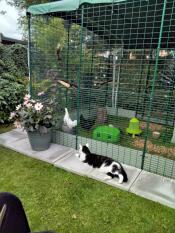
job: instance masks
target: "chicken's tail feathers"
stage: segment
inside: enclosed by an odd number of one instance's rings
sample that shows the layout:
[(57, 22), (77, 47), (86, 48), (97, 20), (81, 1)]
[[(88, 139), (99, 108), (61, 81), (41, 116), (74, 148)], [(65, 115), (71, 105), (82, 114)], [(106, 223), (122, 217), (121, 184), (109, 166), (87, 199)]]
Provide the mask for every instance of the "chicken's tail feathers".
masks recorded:
[(65, 108), (65, 114), (63, 120), (65, 124), (67, 124), (68, 118), (69, 116), (67, 108)]
[(72, 124), (74, 128), (76, 125), (77, 127), (77, 120), (74, 120)]

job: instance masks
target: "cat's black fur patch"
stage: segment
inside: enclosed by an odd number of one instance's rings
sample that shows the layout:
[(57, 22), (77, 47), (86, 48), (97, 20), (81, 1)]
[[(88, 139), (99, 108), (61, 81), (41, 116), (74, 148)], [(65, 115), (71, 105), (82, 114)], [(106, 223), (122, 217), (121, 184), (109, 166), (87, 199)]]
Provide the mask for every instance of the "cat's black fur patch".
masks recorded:
[(91, 153), (88, 147), (87, 146), (83, 146), (82, 151), (86, 154), (86, 158), (84, 162), (84, 163), (88, 163), (90, 165), (94, 168), (100, 168), (103, 163), (105, 163), (107, 167), (108, 166), (114, 161), (112, 159), (105, 156), (103, 156)]
[(105, 157), (107, 158), (105, 161), (105, 166), (110, 166), (112, 163), (113, 162), (112, 159), (108, 158), (109, 157)]
[(113, 173), (117, 171), (118, 169), (117, 165), (113, 165), (112, 167), (112, 171)]
[(118, 170), (120, 174), (122, 174), (124, 178), (123, 181), (123, 182), (127, 182), (128, 180), (127, 175), (125, 171), (120, 163), (114, 160), (113, 159), (106, 156), (99, 155), (94, 153), (91, 153), (88, 147), (83, 145), (82, 152), (86, 154), (86, 157), (84, 161), (83, 162), (88, 164), (94, 168), (99, 168), (103, 165), (101, 164), (105, 164), (105, 166), (109, 166), (114, 162), (118, 163), (120, 167), (114, 164), (112, 168), (112, 171), (107, 174), (108, 175), (112, 177), (112, 178), (117, 177), (118, 179), (118, 175), (111, 173), (112, 172), (116, 172)]
[(109, 172), (108, 171), (107, 175), (113, 178), (117, 177), (118, 179), (118, 175), (114, 175), (113, 173)]

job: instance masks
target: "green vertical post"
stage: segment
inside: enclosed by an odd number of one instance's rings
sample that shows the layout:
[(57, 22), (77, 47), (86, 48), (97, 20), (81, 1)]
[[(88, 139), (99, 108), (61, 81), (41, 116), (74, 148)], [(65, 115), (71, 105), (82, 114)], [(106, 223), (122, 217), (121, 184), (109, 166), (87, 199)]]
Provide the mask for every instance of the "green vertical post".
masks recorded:
[(167, 99), (166, 104), (167, 102), (165, 110), (166, 112), (166, 116), (165, 121), (166, 129), (164, 133), (163, 142), (167, 142), (166, 141), (168, 134), (168, 129), (169, 121), (171, 122), (172, 115), (171, 106), (171, 102), (172, 104), (171, 100), (173, 100), (174, 90), (174, 85), (173, 83), (170, 87), (169, 91), (168, 89)]
[(149, 60), (147, 70), (147, 72), (144, 91), (143, 97), (144, 96), (142, 107), (142, 118), (144, 118), (145, 112), (146, 96), (148, 94), (147, 92), (149, 88), (149, 84), (151, 71), (151, 67), (153, 62), (153, 50), (151, 49), (149, 53)]
[(81, 20), (80, 37), (80, 60), (77, 76), (77, 122), (78, 124), (76, 132), (76, 150), (78, 147), (78, 141), (79, 131), (79, 127), (80, 111), (80, 84), (81, 72), (81, 68), (83, 60), (82, 55), (83, 57), (83, 32), (84, 16), (84, 6), (82, 6), (81, 13)]
[[(171, 122), (171, 118), (173, 118), (172, 115), (172, 111), (169, 111), (169, 108), (172, 108), (170, 107), (172, 102), (170, 101), (173, 100), (174, 92), (174, 81), (173, 83), (170, 87), (168, 91), (168, 95), (167, 97), (168, 99), (166, 109), (166, 119), (165, 121), (166, 129), (163, 139), (164, 143), (165, 142), (168, 135), (168, 127), (167, 129), (169, 118)], [(175, 1), (173, 1), (173, 3), (171, 11), (171, 15), (169, 27), (168, 38), (168, 43), (169, 41), (169, 34), (171, 33), (171, 29), (173, 17), (173, 12), (175, 4)], [(173, 72), (173, 80), (175, 76), (175, 72)], [(173, 128), (174, 126), (174, 118), (173, 120)]]
[(31, 14), (29, 13), (27, 14), (28, 22), (28, 65), (29, 81), (29, 93), (31, 97), (32, 95), (32, 91), (33, 93), (32, 89), (32, 85), (31, 70)]
[(108, 106), (107, 105), (108, 91), (110, 78), (111, 76), (111, 47), (110, 49), (110, 53), (107, 63), (107, 76), (105, 81), (107, 84), (106, 85), (106, 89), (104, 90), (105, 94), (105, 100), (106, 101), (102, 102), (102, 106), (104, 107)]
[[(139, 83), (139, 88), (137, 101), (136, 116), (137, 118), (137, 114), (139, 110), (140, 107), (140, 113), (142, 113), (142, 119), (144, 116), (145, 108), (145, 104), (146, 100), (145, 97), (147, 90), (147, 85), (148, 87), (150, 73), (152, 61), (152, 49), (149, 53), (149, 58), (151, 57), (151, 59), (149, 59), (149, 64), (148, 64), (146, 80), (146, 87), (142, 94), (144, 99), (142, 102), (143, 102), (141, 106), (138, 106), (139, 104), (141, 90), (141, 86), (143, 75), (145, 64), (144, 65), (143, 59), (145, 62), (145, 57), (146, 53), (145, 49), (141, 51), (143, 52), (142, 53), (141, 60), (142, 58), (141, 67), (141, 73)], [(148, 15), (149, 13), (149, 4), (147, 4), (145, 19), (146, 19), (144, 25), (144, 30), (143, 45), (144, 45), (147, 32), (146, 34), (146, 31), (147, 27), (146, 27)], [(140, 7), (142, 6), (142, 2), (140, 0)], [(141, 17), (140, 13), (142, 12), (139, 12), (139, 17)], [(152, 39), (151, 42), (152, 44)]]
[(154, 96), (155, 87), (155, 83), (157, 79), (158, 73), (157, 71), (158, 69), (159, 54), (161, 43), (163, 28), (165, 15), (167, 0), (164, 0), (163, 9), (162, 13), (161, 24), (159, 33), (159, 37), (158, 44), (156, 52), (156, 61), (154, 70), (154, 74), (153, 76), (151, 92), (150, 96), (149, 107), (147, 117), (147, 121), (146, 132), (144, 144), (142, 159), (141, 165), (141, 169), (143, 169), (144, 165), (145, 155), (147, 147), (147, 143), (149, 130), (150, 120), (152, 109), (152, 104)]
[(136, 118), (137, 116), (140, 108), (139, 104), (140, 100), (141, 89), (141, 86), (143, 78), (143, 73), (144, 67), (145, 63), (144, 65), (145, 57), (145, 50), (146, 49), (142, 50), (141, 58), (141, 62), (140, 67), (141, 73), (139, 79), (139, 87), (137, 96), (136, 109)]
[[(68, 82), (69, 79), (69, 56), (70, 42), (70, 25), (68, 21), (67, 37), (68, 35), (67, 40), (67, 47), (66, 62), (66, 78)], [(66, 107), (68, 107), (68, 92), (67, 94), (68, 90), (66, 88)]]
[[(93, 39), (92, 37), (93, 41), (92, 49), (91, 60), (91, 65), (90, 78), (91, 80), (89, 81), (92, 81), (93, 72), (94, 66), (94, 42), (95, 44), (94, 37), (94, 32), (93, 35)], [(90, 116), (91, 106), (91, 100), (92, 90), (92, 86), (88, 88), (90, 89), (89, 92), (90, 90), (89, 95), (89, 111), (88, 115)]]

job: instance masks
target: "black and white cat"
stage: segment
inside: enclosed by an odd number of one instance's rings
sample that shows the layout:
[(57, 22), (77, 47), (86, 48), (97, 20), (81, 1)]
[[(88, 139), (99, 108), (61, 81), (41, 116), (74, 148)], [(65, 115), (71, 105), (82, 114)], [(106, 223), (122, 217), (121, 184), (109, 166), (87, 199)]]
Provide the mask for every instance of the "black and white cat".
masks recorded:
[(119, 162), (117, 162), (111, 158), (104, 156), (96, 154), (90, 152), (88, 144), (84, 145), (85, 146), (80, 145), (78, 152), (76, 155), (82, 162), (86, 163), (94, 168), (99, 169), (100, 172), (107, 174), (106, 180), (107, 179), (111, 179), (115, 178), (115, 177), (119, 179), (119, 183), (127, 182), (128, 180), (127, 174), (122, 166)]

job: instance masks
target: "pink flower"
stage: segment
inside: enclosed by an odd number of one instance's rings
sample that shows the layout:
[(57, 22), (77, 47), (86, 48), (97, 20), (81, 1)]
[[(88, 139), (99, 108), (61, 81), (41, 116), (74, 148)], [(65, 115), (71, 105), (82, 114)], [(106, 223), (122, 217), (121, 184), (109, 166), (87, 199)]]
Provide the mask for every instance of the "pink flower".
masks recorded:
[(44, 106), (40, 103), (36, 103), (35, 106), (34, 106), (37, 111), (40, 111), (43, 107)]
[(19, 121), (15, 121), (14, 124), (16, 128), (21, 128), (21, 123)]
[(15, 112), (11, 112), (10, 115), (9, 119), (11, 120), (12, 119), (16, 116), (16, 113)]
[(21, 107), (21, 104), (19, 104), (16, 108), (17, 112)]
[(38, 95), (39, 96), (45, 95), (44, 94), (43, 90), (42, 92), (39, 92)]
[(29, 100), (31, 96), (28, 94), (27, 93), (24, 97), (24, 100), (27, 101)]
[(28, 102), (28, 100), (27, 100), (25, 101), (24, 101), (23, 105), (26, 106), (27, 106)]

